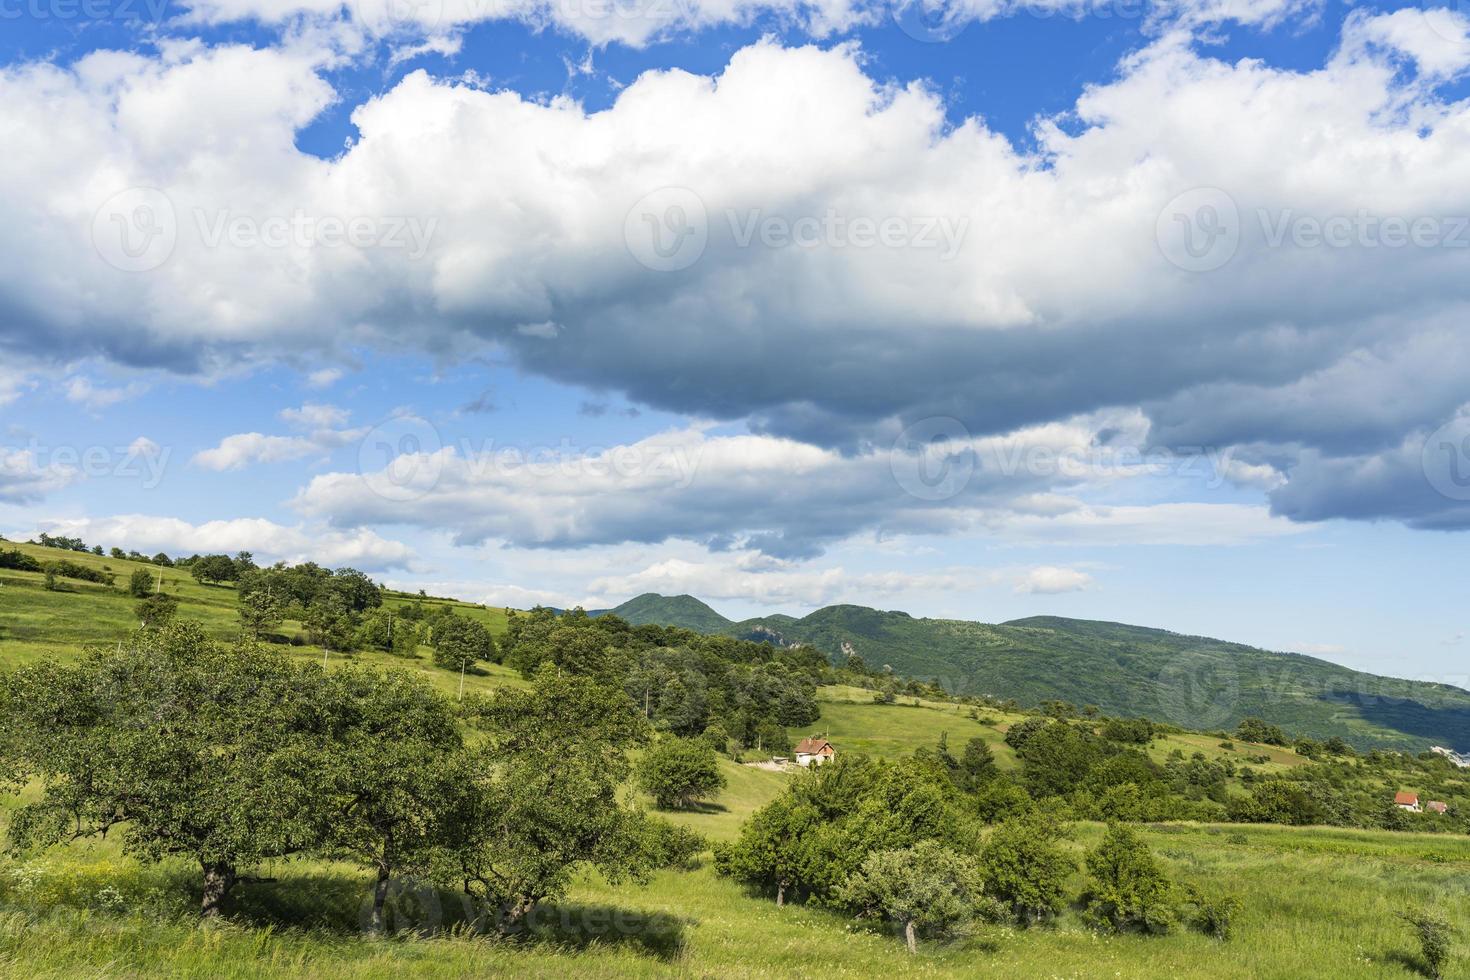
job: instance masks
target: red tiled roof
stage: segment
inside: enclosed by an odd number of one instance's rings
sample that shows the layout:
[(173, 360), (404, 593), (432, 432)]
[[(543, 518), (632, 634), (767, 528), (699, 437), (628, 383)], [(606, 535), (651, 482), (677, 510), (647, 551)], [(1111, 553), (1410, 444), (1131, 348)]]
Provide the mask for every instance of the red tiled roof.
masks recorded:
[(1408, 792), (1398, 792), (1395, 797), (1395, 804), (1400, 805), (1417, 805), (1419, 801), (1417, 794)]
[(795, 748), (795, 752), (799, 754), (819, 754), (824, 748), (831, 749), (830, 742), (825, 739), (812, 737), (803, 739)]

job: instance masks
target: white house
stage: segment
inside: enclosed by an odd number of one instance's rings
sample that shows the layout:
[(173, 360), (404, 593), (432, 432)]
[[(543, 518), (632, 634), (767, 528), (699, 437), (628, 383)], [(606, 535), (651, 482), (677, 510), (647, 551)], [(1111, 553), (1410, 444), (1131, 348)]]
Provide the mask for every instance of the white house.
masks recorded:
[(1401, 809), (1408, 811), (1417, 813), (1422, 811), (1418, 795), (1414, 793), (1400, 791), (1396, 793), (1394, 801), (1395, 805)]
[(829, 741), (820, 737), (810, 737), (802, 740), (795, 748), (795, 760), (798, 765), (805, 767), (813, 765), (821, 765), (831, 761), (835, 758), (835, 750)]

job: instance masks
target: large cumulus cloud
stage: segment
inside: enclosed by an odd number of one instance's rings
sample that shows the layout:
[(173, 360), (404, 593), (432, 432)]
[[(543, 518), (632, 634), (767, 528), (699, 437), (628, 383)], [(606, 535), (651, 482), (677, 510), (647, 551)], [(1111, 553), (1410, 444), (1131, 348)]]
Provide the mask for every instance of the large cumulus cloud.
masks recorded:
[[(1393, 453), (1456, 413), (1470, 251), (1452, 242), (1454, 218), (1470, 214), (1463, 162), (1470, 150), (1470, 107), (1439, 94), (1470, 60), (1463, 18), (1402, 13), (1348, 18), (1340, 50), (1315, 71), (1209, 59), (1183, 32), (1169, 32), (1121, 64), (1116, 79), (1087, 89), (1068, 118), (1038, 121), (1034, 150), (1022, 150), (975, 119), (951, 126), (934, 92), (871, 77), (858, 50), (758, 44), (738, 52), (716, 78), (675, 71), (646, 73), (603, 112), (414, 74), (353, 113), (361, 138), (336, 160), (298, 152), (294, 133), (334, 98), (316, 59), (296, 49), (171, 47), (159, 58), (96, 54), (71, 69), (26, 64), (0, 74), (0, 125), (12, 138), (0, 166), (0, 203), (13, 218), (0, 233), (0, 345), (33, 356), (95, 350), (115, 360), (189, 370), (341, 350), (346, 344), (407, 345), (447, 353), (498, 344), (535, 372), (696, 416), (748, 420), (755, 432), (861, 456), (925, 416), (957, 417), (979, 437), (1117, 406), (1146, 406), (1158, 443), (1182, 449), (1248, 445), (1260, 464), (1301, 482), (1275, 490), (1277, 511), (1293, 517), (1416, 516), (1405, 509), (1301, 496), (1310, 474)], [(163, 191), (178, 238), (158, 268), (125, 272), (93, 240), (109, 199), (127, 187)], [(296, 215), (365, 221), (380, 237), (365, 247), (210, 238), (209, 228), (260, 227)], [(1375, 221), (1434, 219), (1441, 234), (1431, 245), (1313, 244), (1289, 230), (1365, 214)], [(668, 200), (705, 215), (703, 252), (683, 269), (653, 269), (636, 238), (641, 218), (671, 219)], [(1198, 261), (1169, 237), (1203, 216), (1190, 194), (1215, 206), (1239, 238), (1224, 262)], [(741, 234), (761, 221), (820, 223), (835, 214), (849, 231), (783, 244)], [(854, 243), (854, 220), (898, 222), (893, 243)], [(916, 247), (921, 228), (963, 229), (956, 248)], [(201, 99), (244, 75), (254, 80), (246, 98)], [(410, 219), (422, 236), (399, 244), (382, 239)]]

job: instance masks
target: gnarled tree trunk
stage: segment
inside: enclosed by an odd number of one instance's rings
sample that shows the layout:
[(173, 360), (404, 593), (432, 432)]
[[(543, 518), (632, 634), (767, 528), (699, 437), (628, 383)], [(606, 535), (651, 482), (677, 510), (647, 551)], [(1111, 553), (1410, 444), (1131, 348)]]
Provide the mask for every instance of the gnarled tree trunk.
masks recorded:
[(916, 926), (914, 920), (906, 920), (904, 930), (905, 939), (909, 952), (914, 955), (917, 951), (916, 932)]
[(373, 906), (371, 920), (371, 930), (374, 934), (381, 935), (385, 930), (384, 908), (390, 885), (391, 876), (388, 868), (384, 866), (379, 866), (374, 891)]
[(201, 906), (201, 918), (214, 919), (221, 915), (223, 902), (238, 880), (235, 867), (227, 862), (202, 862), (203, 876), (203, 894)]

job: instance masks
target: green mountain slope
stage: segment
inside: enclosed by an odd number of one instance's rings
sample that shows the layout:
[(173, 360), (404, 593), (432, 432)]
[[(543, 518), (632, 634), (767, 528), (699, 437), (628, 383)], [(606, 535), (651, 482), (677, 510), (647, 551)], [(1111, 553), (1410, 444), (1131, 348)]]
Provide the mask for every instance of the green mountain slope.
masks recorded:
[(676, 626), (704, 633), (722, 633), (733, 623), (694, 596), (686, 595), (666, 597), (655, 593), (644, 593), (612, 609), (591, 613), (596, 615), (606, 612), (614, 614), (634, 625), (652, 624)]
[(1361, 747), (1378, 746), (1417, 750), (1436, 744), (1470, 748), (1470, 692), (1447, 685), (1379, 677), (1307, 656), (1269, 651), (1224, 641), (1114, 623), (1041, 616), (999, 624), (920, 618), (853, 605), (828, 606), (802, 618), (771, 616), (730, 623), (689, 596), (657, 602), (658, 596), (637, 598), (643, 621), (675, 622), (656, 618), (666, 602), (707, 610), (713, 626), (698, 626), (686, 615), (679, 626), (780, 643), (814, 645), (836, 661), (853, 651), (872, 666), (890, 665), (897, 674), (938, 680), (951, 691), (1016, 699), (1026, 705), (1053, 698), (1094, 705), (1111, 714), (1144, 715), (1196, 729), (1230, 729), (1243, 717), (1260, 716), (1297, 734), (1320, 738), (1338, 735)]

